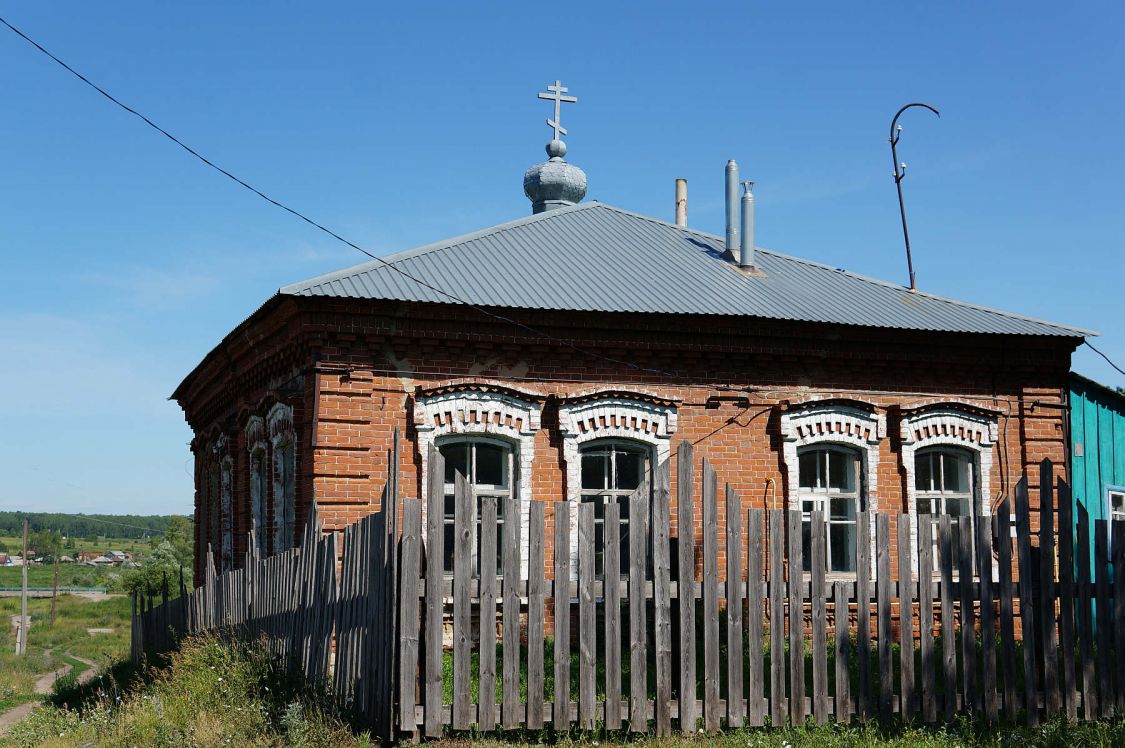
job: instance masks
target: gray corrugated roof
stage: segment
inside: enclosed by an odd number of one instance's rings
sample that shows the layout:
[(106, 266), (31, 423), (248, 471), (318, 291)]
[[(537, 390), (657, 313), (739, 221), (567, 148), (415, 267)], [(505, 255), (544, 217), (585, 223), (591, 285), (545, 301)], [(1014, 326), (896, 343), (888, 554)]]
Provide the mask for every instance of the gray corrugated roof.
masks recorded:
[(393, 255), (281, 288), (281, 294), (438, 302), (453, 301), (388, 267), (384, 263), (472, 305), (531, 309), (751, 316), (765, 318), (919, 330), (1027, 335), (1086, 336), (1093, 332), (922, 293), (820, 264), (758, 248), (756, 260), (765, 277), (746, 276), (723, 256), (723, 239), (599, 203), (592, 202), (538, 214), (470, 234)]

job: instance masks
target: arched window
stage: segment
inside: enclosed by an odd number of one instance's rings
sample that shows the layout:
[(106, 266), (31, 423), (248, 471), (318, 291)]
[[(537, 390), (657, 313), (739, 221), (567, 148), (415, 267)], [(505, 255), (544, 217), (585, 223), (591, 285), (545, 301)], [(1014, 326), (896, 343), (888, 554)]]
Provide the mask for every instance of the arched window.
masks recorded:
[[(591, 500), (600, 506), (595, 511), (597, 540), (599, 547), (604, 536), (604, 505), (615, 500), (621, 507), (622, 534), (627, 533), (630, 519), (627, 498), (641, 484), (653, 465), (662, 463), (670, 455), (670, 442), (678, 427), (677, 400), (664, 398), (653, 393), (598, 388), (566, 397), (559, 403), (559, 427), (563, 440), (563, 457), (566, 470), (566, 494), (570, 507), (570, 549), (572, 578), (576, 578), (578, 570), (578, 504)], [(621, 556), (623, 564), (628, 557), (626, 539)], [(596, 559), (597, 570), (602, 570), (602, 562)]]
[[(965, 539), (974, 558), (974, 569), (976, 568), (975, 545), (972, 541), (980, 513), (980, 503), (976, 490), (977, 480), (974, 456), (969, 450), (955, 447), (934, 447), (918, 450), (915, 454), (914, 476), (917, 513), (936, 516), (947, 515), (951, 517), (951, 528), (952, 542), (958, 545), (961, 541), (958, 522), (960, 517), (970, 517), (973, 533)], [(937, 541), (935, 524), (934, 534), (930, 541), (933, 545), (935, 559), (939, 558), (940, 545)]]
[(219, 552), (220, 524), (221, 520), (220, 503), (221, 478), (219, 465), (213, 458), (208, 468), (207, 483), (207, 494), (208, 524), (206, 541), (203, 550), (205, 554), (210, 549), (214, 560), (214, 554)]
[[(978, 405), (956, 402), (930, 402), (903, 408), (900, 428), (902, 461), (906, 474), (907, 502), (916, 559), (919, 541), (917, 514), (952, 515), (954, 537), (958, 536), (957, 517), (970, 516), (974, 529), (979, 519), (990, 516), (991, 467), (998, 434), (998, 412)], [(972, 556), (974, 573), (980, 570), (975, 549), (976, 543), (965, 540)], [(994, 560), (986, 568), (995, 566)]]
[(254, 550), (259, 557), (268, 556), (269, 534), (266, 524), (266, 510), (268, 505), (270, 485), (268, 455), (268, 445), (265, 434), (265, 423), (261, 416), (250, 416), (245, 429), (249, 453), (249, 484), (250, 514), (256, 545)]
[(472, 563), (474, 571), (479, 571), (481, 538), (480, 503), (484, 497), (494, 497), (497, 501), (496, 568), (499, 573), (503, 568), (503, 529), (506, 518), (505, 500), (518, 498), (518, 467), (514, 445), (502, 439), (474, 436), (459, 436), (438, 441), (437, 446), (445, 461), (443, 524), (444, 528), (443, 563), (445, 571), (452, 572), (455, 540), (455, 479), (458, 472), (465, 476), (472, 491), (473, 525), (476, 529), (472, 541)]
[(273, 505), (274, 553), (286, 551), (295, 545), (296, 466), (296, 440), (292, 406), (277, 402), (271, 409), (266, 420), (272, 446), (273, 478), (272, 493)]
[(621, 572), (626, 573), (628, 569), (629, 551), (629, 496), (641, 485), (650, 468), (652, 450), (649, 446), (639, 442), (620, 440), (588, 442), (579, 449), (581, 464), (581, 503), (590, 503), (594, 505), (595, 545), (597, 552), (595, 564), (597, 574), (603, 574), (603, 561), (605, 508), (613, 503), (619, 506), (621, 528), (620, 555)]
[[(877, 510), (879, 447), (886, 430), (885, 416), (872, 404), (850, 399), (821, 399), (790, 405), (781, 413), (782, 453), (787, 475), (788, 508), (803, 511), (804, 571), (811, 569), (810, 544), (812, 511), (823, 511), (828, 525), (827, 550), (827, 570), (830, 574), (851, 575), (856, 573), (857, 536), (856, 527), (858, 512)], [(868, 554), (872, 561), (870, 571), (874, 573), (875, 546), (872, 534)]]
[(862, 463), (862, 457), (857, 449), (831, 444), (819, 444), (813, 447), (805, 447), (798, 450), (799, 475), (798, 498), (802, 515), (802, 526), (804, 571), (810, 571), (810, 545), (812, 512), (823, 512), (827, 521), (827, 559), (829, 573), (852, 574), (856, 573), (856, 522), (858, 513), (866, 510)]

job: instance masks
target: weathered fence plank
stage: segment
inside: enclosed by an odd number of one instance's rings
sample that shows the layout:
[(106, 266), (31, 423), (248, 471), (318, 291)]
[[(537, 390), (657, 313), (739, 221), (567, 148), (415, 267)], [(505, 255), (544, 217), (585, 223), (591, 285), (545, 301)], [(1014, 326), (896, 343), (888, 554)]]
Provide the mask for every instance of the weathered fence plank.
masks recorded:
[(727, 656), (727, 727), (736, 728), (744, 725), (745, 703), (743, 695), (743, 657), (744, 651), (742, 557), (743, 551), (741, 520), (742, 514), (739, 496), (728, 483), (726, 490), (726, 546)]
[(1112, 524), (1112, 544), (1114, 578), (1113, 629), (1115, 633), (1114, 656), (1113, 660), (1116, 666), (1116, 705), (1119, 713), (1125, 713), (1125, 522), (1116, 519)]
[(672, 638), (670, 532), (671, 528), (670, 507), (670, 462), (665, 460), (655, 468), (652, 501), (652, 538), (654, 597), (654, 633), (656, 692), (655, 714), (656, 732), (657, 736), (666, 736), (671, 734), (673, 673), (672, 666), (673, 649)]
[(943, 707), (947, 719), (951, 719), (958, 707), (958, 693), (955, 650), (956, 644), (954, 629), (954, 610), (952, 590), (953, 562), (953, 547), (950, 516), (941, 514), (938, 525), (940, 570), (941, 622), (942, 653), (943, 661)]
[(977, 683), (975, 620), (974, 610), (975, 590), (974, 578), (972, 517), (958, 517), (957, 549), (958, 563), (958, 582), (960, 589), (960, 630), (961, 634), (963, 701), (964, 708), (978, 715), (982, 710)]
[(1057, 715), (1062, 707), (1056, 668), (1058, 657), (1058, 640), (1056, 630), (1055, 539), (1054, 516), (1053, 468), (1050, 460), (1045, 459), (1040, 463), (1039, 498), (1039, 561), (1040, 598), (1039, 613), (1042, 624), (1041, 639), (1043, 658), (1043, 673), (1044, 711), (1047, 718)]
[(747, 721), (750, 726), (759, 726), (763, 724), (766, 711), (764, 696), (764, 683), (762, 642), (763, 600), (763, 510), (751, 508), (747, 513), (747, 655), (749, 677), (747, 681)]
[(1096, 719), (1098, 714), (1097, 687), (1095, 672), (1094, 649), (1094, 631), (1092, 609), (1090, 533), (1089, 519), (1086, 509), (1080, 505), (1078, 509), (1077, 528), (1077, 597), (1080, 640), (1080, 657), (1082, 668), (1082, 699), (1083, 715), (1086, 720)]
[(604, 595), (605, 619), (605, 729), (614, 730), (619, 729), (622, 721), (621, 698), (622, 691), (621, 670), (621, 603), (620, 590), (621, 568), (620, 506), (616, 502), (606, 505), (604, 523), (604, 547), (605, 591)]
[(497, 725), (496, 702), (496, 674), (497, 640), (496, 617), (498, 540), (497, 536), (498, 518), (498, 499), (493, 496), (480, 498), (479, 569), (479, 630), (478, 679), (478, 708), (477, 721), (478, 727), (482, 732), (493, 731)]
[(1000, 602), (1000, 639), (1001, 643), (1000, 664), (1000, 681), (1002, 685), (1004, 714), (1007, 720), (1014, 721), (1019, 708), (1016, 702), (1016, 683), (1017, 673), (1014, 640), (1014, 629), (1011, 524), (1009, 502), (1006, 497), (998, 508), (995, 520), (995, 533), (997, 546)]
[[(398, 729), (405, 732), (412, 732), (417, 728), (415, 710), (419, 649), (419, 601), (417, 590), (420, 578), (421, 526), (421, 506), (419, 500), (409, 500), (404, 501), (404, 516), (401, 546), (402, 563), (400, 567), (404, 589), (409, 593), (402, 596), (400, 607), (400, 628), (399, 679), (398, 700), (400, 708), (398, 716)], [(311, 596), (307, 603), (310, 610), (314, 610)]]
[(1026, 718), (1029, 726), (1037, 726), (1039, 722), (1039, 712), (1038, 705), (1040, 690), (1036, 663), (1037, 657), (1037, 638), (1033, 584), (1034, 568), (1032, 562), (1030, 541), (1031, 533), (1027, 489), (1027, 480), (1024, 476), (1017, 483), (1015, 488), (1019, 574), (1020, 615), (1022, 625), (1026, 706)]
[(471, 490), (464, 475), (458, 472), (455, 481), (455, 517), (453, 595), (453, 708), (452, 725), (454, 729), (468, 730), (474, 720), (470, 689), (471, 639), (471, 614), (470, 581), (473, 574), (472, 563), (473, 509)]
[(825, 724), (829, 719), (827, 657), (827, 625), (825, 580), (827, 568), (827, 527), (824, 511), (814, 511), (811, 516), (810, 537), (810, 586), (812, 629), (812, 682), (813, 693), (812, 700), (813, 714), (817, 724)]
[(696, 663), (695, 598), (696, 593), (693, 488), (693, 449), (689, 441), (683, 439), (678, 447), (677, 468), (677, 530), (678, 560), (677, 575), (680, 646), (680, 677), (678, 697), (680, 730), (685, 734), (694, 734), (698, 718), (697, 703)]
[(647, 477), (630, 497), (629, 533), (630, 571), (629, 591), (630, 621), (630, 729), (635, 732), (647, 731), (647, 638), (645, 586), (646, 578), (647, 523), (649, 503), (649, 481)]
[(834, 613), (835, 619), (835, 678), (834, 683), (835, 715), (837, 723), (846, 724), (850, 719), (850, 684), (848, 618), (848, 596), (846, 582), (835, 582), (833, 590)]
[(543, 535), (546, 524), (543, 519), (543, 502), (531, 502), (528, 533), (528, 729), (541, 730), (545, 719), (543, 713), (544, 686), (543, 679), (543, 628), (546, 623), (544, 619), (543, 562)]
[(933, 555), (933, 530), (932, 515), (925, 513), (917, 515), (918, 527), (917, 537), (919, 593), (919, 639), (921, 682), (921, 704), (923, 721), (929, 723), (936, 721), (937, 711), (934, 641), (934, 616), (932, 586), (934, 574)]
[(569, 729), (570, 717), (570, 625), (571, 609), (569, 588), (570, 560), (569, 504), (564, 501), (554, 503), (554, 653), (554, 681), (553, 724), (556, 730), (563, 731)]
[(866, 720), (870, 713), (871, 681), (871, 653), (870, 640), (871, 620), (870, 616), (872, 559), (871, 557), (872, 541), (870, 512), (864, 511), (857, 514), (857, 579), (856, 583), (857, 621), (858, 686), (854, 699), (858, 716), (861, 720)]
[(1062, 688), (1064, 705), (1068, 720), (1077, 720), (1077, 700), (1074, 659), (1076, 642), (1074, 597), (1075, 593), (1074, 566), (1074, 534), (1075, 526), (1069, 485), (1063, 481), (1058, 481), (1058, 523), (1059, 527), (1058, 550), (1059, 584), (1059, 631), (1062, 666)]
[(502, 691), (503, 702), (502, 711), (502, 723), (505, 728), (512, 729), (519, 727), (526, 717), (520, 699), (521, 663), (520, 640), (520, 624), (521, 602), (520, 590), (521, 568), (521, 532), (519, 499), (504, 499), (503, 548), (501, 561), (504, 569), (503, 592), (503, 629), (502, 650), (503, 654)]
[(992, 542), (992, 527), (989, 518), (981, 518), (977, 525), (977, 556), (980, 561), (980, 569), (982, 581), (980, 587), (982, 680), (983, 701), (986, 718), (991, 722), (996, 722), (998, 715), (996, 680), (995, 614), (993, 605)]
[(913, 580), (911, 530), (910, 517), (906, 514), (899, 514), (897, 518), (897, 537), (899, 589), (900, 633), (900, 713), (903, 719), (908, 721), (913, 719), (915, 709), (914, 638), (914, 603), (916, 595), (916, 588)]
[(795, 726), (803, 723), (806, 715), (804, 667), (804, 596), (802, 530), (802, 517), (800, 511), (788, 511), (789, 616), (790, 674), (789, 713), (791, 721)]
[(1096, 597), (1095, 608), (1097, 619), (1097, 667), (1100, 713), (1103, 718), (1111, 718), (1116, 702), (1116, 697), (1112, 690), (1112, 649), (1113, 633), (1111, 628), (1108, 538), (1108, 521), (1099, 518), (1095, 523), (1095, 563)]
[(889, 720), (894, 714), (893, 691), (894, 684), (893, 675), (891, 617), (891, 590), (893, 585), (890, 562), (890, 516), (880, 512), (876, 517), (876, 567), (879, 680), (880, 693), (879, 704), (879, 714), (882, 719)]
[(703, 681), (704, 703), (704, 729), (711, 734), (716, 733), (720, 726), (719, 635), (718, 570), (718, 554), (717, 479), (709, 460), (704, 459), (702, 465), (703, 504), (702, 509), (703, 573), (702, 582), (703, 592), (704, 664)]
[(787, 710), (785, 693), (786, 687), (785, 644), (786, 639), (785, 624), (785, 615), (786, 583), (785, 578), (784, 547), (785, 512), (780, 509), (770, 509), (769, 514), (769, 561), (770, 633), (771, 638), (770, 653), (771, 669), (770, 692), (770, 712), (772, 725), (776, 727), (785, 725)]
[(596, 645), (594, 583), (595, 578), (594, 507), (592, 503), (585, 502), (579, 505), (578, 513), (578, 587), (579, 611), (579, 729), (591, 730), (594, 726), (595, 718), (596, 692), (595, 676), (596, 670)]
[[(441, 735), (442, 725), (442, 622), (443, 612), (442, 587), (444, 579), (444, 529), (443, 525), (445, 461), (438, 449), (431, 445), (428, 452), (428, 478), (426, 488), (426, 540), (425, 641), (424, 728), (426, 737), (437, 737)], [(357, 569), (350, 572), (356, 575)]]

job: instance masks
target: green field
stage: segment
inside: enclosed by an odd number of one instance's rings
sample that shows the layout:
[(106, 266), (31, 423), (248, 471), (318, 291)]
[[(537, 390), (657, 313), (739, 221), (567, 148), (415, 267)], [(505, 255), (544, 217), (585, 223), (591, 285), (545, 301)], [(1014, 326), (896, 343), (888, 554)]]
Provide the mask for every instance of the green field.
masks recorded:
[[(50, 622), (51, 599), (29, 599), (29, 613), (32, 619), (26, 656), (18, 657), (14, 654), (14, 629), (9, 623), (11, 616), (19, 614), (20, 600), (16, 597), (0, 598), (0, 620), (4, 624), (0, 629), (0, 711), (20, 703), (39, 698), (33, 694), (33, 685), (40, 676), (58, 669), (68, 662), (74, 666), (74, 676), (88, 667), (68, 655), (73, 655), (93, 661), (99, 668), (106, 667), (128, 656), (130, 616), (130, 600), (122, 596), (94, 602), (78, 596), (64, 595), (58, 598), (54, 626)], [(113, 632), (90, 635), (87, 628), (111, 628)]]
[[(143, 554), (153, 546), (149, 540), (115, 538), (111, 537), (99, 537), (94, 539), (74, 537), (74, 548), (64, 548), (61, 554), (73, 557), (79, 552), (85, 551), (102, 553), (112, 550)], [(19, 555), (22, 548), (22, 538), (14, 536), (0, 536), (0, 548), (6, 547), (9, 554)]]
[[(111, 567), (100, 567), (71, 563), (61, 563), (59, 567), (59, 587), (105, 587), (108, 576), (121, 570)], [(54, 582), (54, 564), (33, 564), (28, 567), (28, 587), (51, 588)], [(22, 569), (18, 567), (0, 567), (0, 588), (17, 588), (21, 586)]]

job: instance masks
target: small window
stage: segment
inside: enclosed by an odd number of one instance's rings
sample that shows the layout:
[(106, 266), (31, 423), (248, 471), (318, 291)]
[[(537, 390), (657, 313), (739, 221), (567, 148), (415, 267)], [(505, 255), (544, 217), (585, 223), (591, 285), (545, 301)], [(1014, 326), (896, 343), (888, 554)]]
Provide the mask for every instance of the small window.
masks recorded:
[(1106, 489), (1106, 497), (1107, 515), (1110, 520), (1117, 522), (1125, 521), (1125, 487), (1119, 486), (1108, 486)]
[[(967, 543), (973, 559), (974, 574), (978, 569), (974, 542), (978, 511), (978, 504), (975, 494), (976, 477), (973, 457), (969, 451), (953, 448), (942, 447), (917, 451), (915, 458), (915, 484), (918, 514), (947, 515), (951, 517), (951, 543)], [(931, 540), (934, 550), (935, 574), (940, 572), (940, 547), (935, 523)], [(960, 517), (969, 517), (974, 531), (969, 538), (961, 539), (958, 521)]]
[(515, 451), (512, 445), (502, 440), (480, 437), (468, 437), (446, 441), (437, 447), (445, 460), (443, 526), (444, 531), (443, 560), (445, 572), (453, 572), (455, 533), (455, 479), (458, 472), (465, 476), (472, 490), (473, 524), (476, 529), (472, 541), (472, 563), (474, 571), (479, 572), (480, 566), (479, 552), (481, 541), (480, 502), (485, 496), (497, 499), (496, 560), (497, 574), (503, 574), (503, 529), (505, 521), (505, 500), (517, 497), (514, 487)]
[[(204, 552), (211, 549), (213, 561), (216, 554), (222, 554), (219, 542), (221, 535), (221, 522), (220, 499), (221, 482), (220, 469), (217, 464), (211, 464), (208, 473), (208, 500), (209, 524), (206, 541), (204, 545)], [(221, 567), (221, 555), (218, 560)]]
[(596, 574), (604, 574), (603, 550), (605, 542), (605, 507), (611, 504), (618, 504), (621, 528), (620, 555), (621, 573), (627, 573), (629, 560), (629, 497), (642, 483), (649, 469), (650, 451), (648, 447), (631, 442), (594, 442), (581, 449), (581, 502), (594, 505), (594, 545), (596, 549), (595, 566)]
[(865, 499), (862, 489), (862, 460), (858, 451), (847, 447), (825, 445), (801, 449), (798, 453), (799, 473), (798, 495), (802, 512), (803, 566), (805, 573), (811, 570), (811, 521), (813, 511), (824, 512), (827, 522), (827, 545), (826, 552), (829, 572), (835, 574), (854, 574), (856, 570), (857, 514), (864, 509)]

